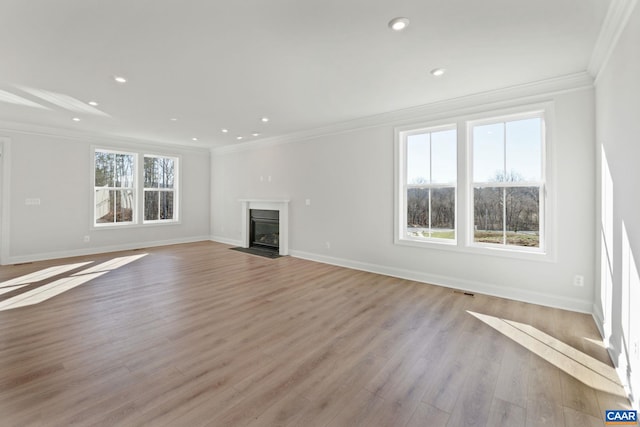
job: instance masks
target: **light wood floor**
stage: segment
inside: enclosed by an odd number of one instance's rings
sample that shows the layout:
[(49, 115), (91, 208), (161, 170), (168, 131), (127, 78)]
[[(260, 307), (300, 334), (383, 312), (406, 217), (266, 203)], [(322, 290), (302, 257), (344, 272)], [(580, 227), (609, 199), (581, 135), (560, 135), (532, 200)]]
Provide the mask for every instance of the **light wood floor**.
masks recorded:
[[(581, 383), (579, 368), (572, 376), (546, 360), (566, 352), (596, 378), (609, 376), (610, 362), (590, 316), (486, 296), (467, 296), (449, 289), (286, 257), (274, 260), (239, 253), (220, 243), (199, 243), (13, 266), (0, 267), (0, 338), (0, 426), (132, 425), (205, 426), (567, 426), (603, 425), (603, 410), (628, 407), (624, 398)], [(507, 321), (528, 326), (526, 336), (545, 348), (539, 356), (480, 319), (492, 320), (515, 330)], [(53, 266), (92, 262), (41, 281), (28, 277), (29, 286), (15, 279), (34, 272), (48, 273)], [(69, 290), (33, 305), (11, 308), (26, 302), (20, 296), (55, 292), (56, 287)], [(83, 284), (79, 278), (99, 276)]]

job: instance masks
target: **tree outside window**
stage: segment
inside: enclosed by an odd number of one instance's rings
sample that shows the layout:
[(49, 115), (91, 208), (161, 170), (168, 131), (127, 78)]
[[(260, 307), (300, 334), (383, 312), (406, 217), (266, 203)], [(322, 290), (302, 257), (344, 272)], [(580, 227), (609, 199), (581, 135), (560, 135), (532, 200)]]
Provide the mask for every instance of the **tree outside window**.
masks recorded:
[(457, 133), (455, 128), (448, 127), (444, 129), (427, 129), (404, 134), (405, 156), (404, 196), (406, 205), (405, 237), (414, 240), (437, 239), (456, 240), (456, 218), (457, 146)]
[(94, 225), (101, 225), (131, 223), (135, 221), (135, 172), (136, 154), (99, 150), (95, 150), (94, 165), (95, 169), (94, 192)]
[(144, 157), (144, 221), (175, 221), (177, 218), (175, 206), (176, 206), (176, 174), (177, 158), (146, 155)]
[(540, 248), (541, 244), (540, 237), (544, 183), (543, 178), (543, 121), (541, 115), (513, 120), (479, 124), (472, 126), (473, 168), (473, 242), (480, 244), (490, 244)]

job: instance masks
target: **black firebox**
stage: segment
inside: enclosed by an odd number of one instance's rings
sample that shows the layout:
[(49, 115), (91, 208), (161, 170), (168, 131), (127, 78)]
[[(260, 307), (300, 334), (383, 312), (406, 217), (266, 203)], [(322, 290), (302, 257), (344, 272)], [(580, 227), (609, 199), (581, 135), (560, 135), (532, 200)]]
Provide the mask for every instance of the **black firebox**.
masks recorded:
[(277, 252), (279, 249), (279, 210), (272, 210), (250, 209), (250, 247), (256, 247), (264, 249), (268, 249)]

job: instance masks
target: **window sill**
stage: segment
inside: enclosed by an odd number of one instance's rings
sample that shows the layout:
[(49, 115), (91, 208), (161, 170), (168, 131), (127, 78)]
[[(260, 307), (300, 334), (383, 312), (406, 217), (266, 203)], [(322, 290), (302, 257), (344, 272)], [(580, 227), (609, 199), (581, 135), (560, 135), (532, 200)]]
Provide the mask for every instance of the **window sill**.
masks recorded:
[(406, 246), (431, 250), (454, 252), (458, 253), (490, 256), (541, 262), (556, 262), (555, 258), (551, 253), (542, 251), (521, 250), (516, 248), (495, 247), (472, 245), (465, 245), (460, 242), (441, 240), (423, 241), (403, 238), (395, 240), (395, 244), (401, 246)]
[(106, 223), (97, 225), (95, 224), (92, 225), (91, 230), (104, 230), (127, 229), (140, 229), (158, 226), (180, 225), (182, 221), (176, 220), (162, 220), (160, 221), (146, 221), (142, 223)]

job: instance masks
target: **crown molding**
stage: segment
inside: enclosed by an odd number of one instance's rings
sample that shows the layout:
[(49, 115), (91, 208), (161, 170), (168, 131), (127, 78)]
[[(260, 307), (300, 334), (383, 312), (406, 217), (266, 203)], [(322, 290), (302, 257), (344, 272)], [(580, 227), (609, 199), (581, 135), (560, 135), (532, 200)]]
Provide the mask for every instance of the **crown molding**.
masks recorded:
[(365, 117), (310, 130), (269, 138), (260, 139), (249, 142), (212, 148), (211, 152), (215, 155), (264, 148), (277, 145), (314, 139), (320, 137), (349, 132), (361, 129), (384, 126), (393, 126), (418, 120), (444, 118), (468, 113), (479, 112), (488, 108), (494, 108), (517, 101), (538, 101), (546, 97), (562, 93), (593, 88), (593, 78), (586, 71), (563, 76), (474, 94), (431, 103), (415, 107), (408, 108)]
[(587, 70), (594, 79), (595, 84), (601, 72), (606, 65), (637, 3), (637, 0), (611, 0), (609, 7), (593, 50)]
[(107, 134), (95, 133), (79, 131), (45, 126), (20, 122), (0, 121), (0, 133), (5, 132), (46, 137), (51, 138), (65, 139), (92, 144), (113, 144), (120, 145), (125, 144), (152, 147), (161, 147), (200, 152), (209, 150), (209, 146), (202, 145), (198, 146), (175, 143), (168, 143)]

